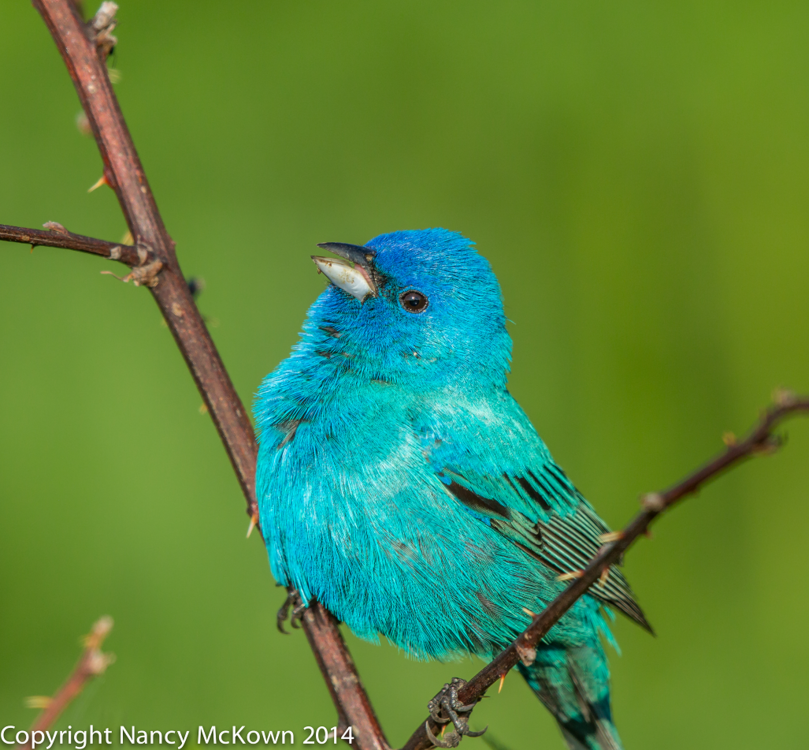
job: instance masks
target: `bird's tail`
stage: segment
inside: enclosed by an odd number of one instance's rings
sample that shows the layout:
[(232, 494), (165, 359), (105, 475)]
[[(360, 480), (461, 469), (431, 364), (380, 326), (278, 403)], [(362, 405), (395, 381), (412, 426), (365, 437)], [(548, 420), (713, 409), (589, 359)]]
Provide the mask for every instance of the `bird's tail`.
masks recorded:
[(520, 664), (519, 669), (532, 689), (557, 720), (570, 750), (624, 750), (612, 720), (609, 693), (609, 673), (605, 655), (599, 642), (570, 649), (552, 645), (539, 646), (536, 661), (529, 667)]

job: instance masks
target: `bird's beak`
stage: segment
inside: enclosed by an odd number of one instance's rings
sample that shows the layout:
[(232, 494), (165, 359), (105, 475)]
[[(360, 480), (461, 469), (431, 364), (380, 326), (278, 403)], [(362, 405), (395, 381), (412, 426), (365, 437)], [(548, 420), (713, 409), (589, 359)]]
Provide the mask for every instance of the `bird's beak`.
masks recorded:
[(371, 248), (343, 243), (319, 243), (319, 247), (335, 254), (355, 264), (367, 269), (374, 259), (376, 255), (376, 251)]
[(370, 248), (340, 243), (322, 243), (317, 246), (341, 256), (341, 258), (331, 258), (311, 256), (318, 268), (333, 284), (361, 301), (365, 299), (368, 295), (377, 296), (377, 288), (370, 274), (370, 265), (375, 255), (375, 251)]

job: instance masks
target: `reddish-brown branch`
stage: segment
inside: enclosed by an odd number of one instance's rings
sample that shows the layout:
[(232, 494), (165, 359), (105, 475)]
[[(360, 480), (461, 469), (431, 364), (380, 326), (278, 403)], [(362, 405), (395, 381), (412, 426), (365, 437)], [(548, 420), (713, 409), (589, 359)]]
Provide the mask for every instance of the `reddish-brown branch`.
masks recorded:
[[(252, 520), (258, 518), (254, 482), (256, 450), (251, 423), (192, 298), (177, 261), (173, 242), (167, 233), (108, 77), (104, 60), (107, 51), (104, 45), (97, 45), (92, 25), (83, 23), (72, 0), (32, 0), (49, 29), (65, 62), (87, 116), (104, 163), (104, 177), (115, 192), (137, 246), (146, 248), (160, 266), (152, 279), (151, 290), (200, 391), (227, 451), (247, 501), (247, 511)], [(387, 744), (336, 625), (317, 602), (302, 623), (333, 697), (341, 718), (354, 727), (355, 743), (360, 750), (385, 750)]]
[[(809, 397), (800, 398), (789, 392), (781, 391), (776, 394), (776, 404), (764, 413), (758, 425), (740, 442), (731, 436), (726, 437), (727, 449), (716, 457), (665, 491), (646, 495), (641, 500), (643, 510), (624, 528), (617, 540), (606, 544), (583, 572), (538, 615), (533, 620), (531, 624), (513, 643), (471, 679), (459, 693), (459, 699), (465, 704), (474, 703), (482, 697), (488, 688), (514, 667), (521, 659), (531, 661), (536, 645), (568, 610), (599, 578), (604, 570), (617, 562), (638, 537), (646, 532), (652, 522), (662, 513), (680, 500), (694, 493), (707, 483), (734, 466), (751, 457), (770, 454), (780, 446), (782, 440), (772, 432), (779, 423), (787, 417), (798, 414), (809, 414)], [(434, 733), (438, 726), (429, 719), (416, 730), (402, 750), (427, 750), (433, 746), (424, 730), (427, 723)]]
[(317, 602), (306, 609), (302, 617), (303, 628), (309, 641), (338, 712), (339, 735), (351, 725), (355, 737), (360, 739), (354, 743), (359, 747), (377, 750), (391, 750), (367, 694), (364, 690), (358, 673), (340, 632), (335, 618)]
[(102, 617), (94, 624), (90, 634), (84, 638), (85, 649), (70, 676), (53, 697), (44, 701), (44, 708), (31, 727), (28, 742), (18, 746), (15, 750), (31, 750), (33, 739), (40, 745), (44, 740), (44, 732), (50, 728), (69, 704), (79, 695), (89, 680), (105, 672), (106, 668), (114, 661), (114, 656), (101, 651), (102, 644), (112, 628), (113, 622), (110, 617)]
[(174, 252), (174, 244), (166, 230), (110, 83), (103, 60), (104, 50), (98, 50), (90, 28), (83, 23), (70, 0), (34, 0), (34, 5), (42, 15), (64, 59), (83, 106), (103, 159), (105, 180), (115, 191), (136, 245), (145, 247), (162, 265), (153, 293), (200, 390), (228, 452), (253, 514), (255, 510), (253, 483), (255, 451), (251, 425), (187, 288)]
[(45, 230), (37, 230), (5, 225), (0, 225), (0, 240), (28, 244), (33, 247), (40, 246), (63, 248), (92, 254), (113, 260), (117, 260), (131, 267), (147, 263), (152, 259), (146, 248), (140, 248), (140, 254), (135, 246), (109, 242), (71, 233), (55, 222), (47, 222)]

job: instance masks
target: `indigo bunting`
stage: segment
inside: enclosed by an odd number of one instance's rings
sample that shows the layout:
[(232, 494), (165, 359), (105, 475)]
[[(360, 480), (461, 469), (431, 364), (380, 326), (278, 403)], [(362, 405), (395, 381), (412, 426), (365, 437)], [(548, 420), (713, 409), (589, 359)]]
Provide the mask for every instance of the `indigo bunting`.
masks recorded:
[[(487, 660), (507, 646), (563, 587), (557, 576), (583, 568), (596, 553), (608, 528), (554, 460), (527, 417), (506, 388), (512, 345), (507, 329), (499, 284), (487, 260), (463, 236), (441, 228), (384, 234), (361, 246), (333, 243), (321, 245), (339, 258), (312, 257), (330, 283), (309, 310), (301, 335), (290, 356), (262, 381), (254, 406), (259, 452), (256, 481), (261, 523), (275, 580), (297, 591), (304, 606), (315, 598), (360, 637), (377, 643), (380, 634), (415, 658), (447, 660), (472, 653)], [(600, 635), (614, 644), (608, 625), (608, 604), (650, 629), (622, 572), (614, 566), (606, 579), (589, 590), (540, 642), (534, 663), (518, 665), (529, 686), (557, 720), (568, 746), (574, 750), (614, 750), (622, 747), (611, 717), (608, 667)], [(455, 745), (468, 730), (466, 707), (457, 702), (457, 680), (429, 704), (434, 717), (456, 724), (443, 746)]]

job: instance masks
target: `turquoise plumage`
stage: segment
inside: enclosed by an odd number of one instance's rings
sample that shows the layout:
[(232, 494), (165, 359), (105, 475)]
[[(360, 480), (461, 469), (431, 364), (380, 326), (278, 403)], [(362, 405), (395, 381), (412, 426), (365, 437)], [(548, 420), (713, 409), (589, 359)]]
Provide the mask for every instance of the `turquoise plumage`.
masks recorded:
[[(511, 350), (499, 285), (488, 263), (463, 236), (441, 229), (382, 234), (364, 246), (326, 245), (343, 259), (313, 259), (332, 282), (310, 308), (300, 339), (289, 356), (262, 382), (254, 407), (259, 445), (257, 488), (261, 520), (275, 580), (298, 591), (304, 603), (316, 598), (360, 637), (376, 642), (381, 634), (415, 658), (447, 660), (472, 653), (489, 660), (530, 623), (526, 610), (537, 612), (562, 589), (558, 574), (582, 568), (600, 547), (599, 537), (609, 530), (561, 470), (506, 386)], [(649, 628), (622, 573), (614, 567), (605, 583), (581, 598), (541, 642), (535, 663), (519, 668), (534, 691), (557, 719), (570, 749), (621, 748), (610, 714), (608, 667), (599, 634), (611, 640), (603, 605), (611, 605)]]

